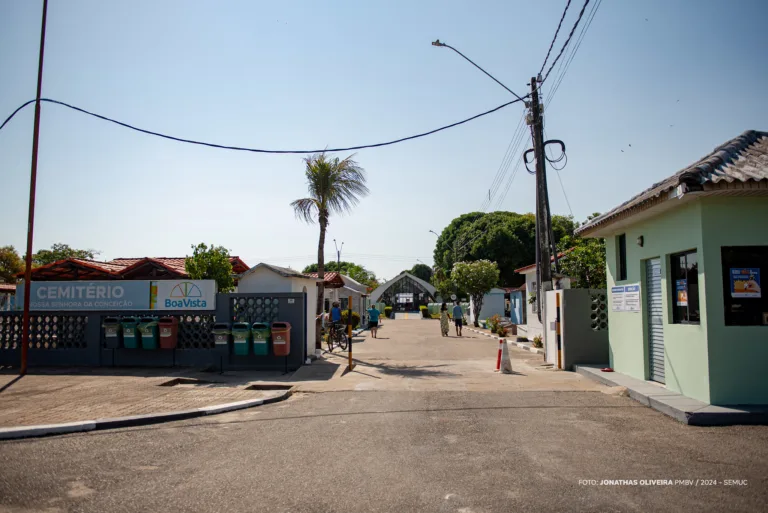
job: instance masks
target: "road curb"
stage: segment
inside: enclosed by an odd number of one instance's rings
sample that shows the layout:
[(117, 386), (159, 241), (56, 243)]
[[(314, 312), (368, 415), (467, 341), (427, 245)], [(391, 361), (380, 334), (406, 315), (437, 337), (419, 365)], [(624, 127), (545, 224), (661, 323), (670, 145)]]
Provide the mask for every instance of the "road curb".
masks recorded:
[[(545, 352), (543, 348), (536, 348), (525, 344), (521, 342), (513, 341), (505, 338), (505, 341), (518, 347), (519, 348), (526, 350), (535, 354), (545, 355)], [(500, 337), (490, 334), (471, 328), (467, 328), (468, 330), (485, 336), (491, 338), (496, 339)]]
[(262, 399), (253, 399), (215, 405), (193, 409), (114, 418), (107, 418), (58, 424), (23, 426), (4, 428), (0, 428), (0, 440), (7, 440), (48, 436), (90, 431), (147, 425), (219, 414), (282, 401), (290, 397), (295, 389), (291, 388), (275, 396)]

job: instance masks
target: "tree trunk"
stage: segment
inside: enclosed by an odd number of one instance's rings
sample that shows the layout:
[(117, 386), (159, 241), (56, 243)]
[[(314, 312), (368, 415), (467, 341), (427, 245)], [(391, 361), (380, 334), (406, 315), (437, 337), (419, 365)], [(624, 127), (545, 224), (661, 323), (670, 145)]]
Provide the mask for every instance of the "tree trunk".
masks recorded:
[(474, 320), (474, 326), (479, 328), (479, 314), (482, 308), (484, 294), (473, 294), (472, 297), (473, 308)]
[(318, 276), (319, 280), (317, 293), (318, 293), (316, 309), (316, 349), (321, 349), (321, 333), (322, 323), (319, 316), (323, 313), (324, 295), (324, 276), (325, 272), (324, 251), (325, 240), (327, 224), (327, 216), (321, 212), (319, 217), (320, 231), (318, 250)]

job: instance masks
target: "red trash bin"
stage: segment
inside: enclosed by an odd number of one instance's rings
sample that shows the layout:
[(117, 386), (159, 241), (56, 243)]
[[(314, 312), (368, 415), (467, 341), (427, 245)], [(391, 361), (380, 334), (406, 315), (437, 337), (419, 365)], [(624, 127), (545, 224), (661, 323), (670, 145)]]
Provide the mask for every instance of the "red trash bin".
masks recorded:
[(174, 317), (163, 317), (158, 320), (159, 334), (159, 345), (161, 349), (174, 349), (177, 347), (178, 333), (178, 327), (179, 319)]
[(273, 352), (274, 356), (288, 356), (290, 353), (290, 335), (291, 327), (290, 323), (284, 322), (273, 322), (271, 329)]

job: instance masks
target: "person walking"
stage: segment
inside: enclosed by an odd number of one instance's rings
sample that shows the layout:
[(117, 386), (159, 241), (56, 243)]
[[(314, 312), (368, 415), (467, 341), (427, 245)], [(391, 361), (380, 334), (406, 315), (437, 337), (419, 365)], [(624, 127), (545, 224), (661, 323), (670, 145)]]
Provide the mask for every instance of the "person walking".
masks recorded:
[(449, 320), (447, 304), (444, 301), (441, 306), (440, 313), (440, 325), (442, 336), (444, 337), (448, 336), (449, 330)]
[(457, 336), (460, 337), (462, 336), (463, 319), (463, 311), (457, 299), (453, 308), (453, 318), (455, 326)]
[(370, 308), (367, 311), (369, 317), (369, 321), (368, 326), (371, 332), (372, 338), (377, 338), (378, 325), (379, 321), (380, 311), (376, 308), (375, 304), (371, 304)]

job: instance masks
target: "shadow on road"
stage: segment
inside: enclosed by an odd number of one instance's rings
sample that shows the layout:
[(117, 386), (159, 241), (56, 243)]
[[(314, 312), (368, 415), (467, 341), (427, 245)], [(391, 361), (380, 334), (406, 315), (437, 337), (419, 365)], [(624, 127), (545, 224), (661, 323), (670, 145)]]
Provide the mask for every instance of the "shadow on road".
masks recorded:
[(24, 375), (19, 375), (1, 387), (0, 388), (0, 393), (4, 392), (7, 389), (20, 380), (23, 376)]
[[(383, 363), (373, 363), (357, 359), (353, 357), (353, 361), (356, 368), (352, 370), (361, 374), (369, 375), (357, 370), (357, 367), (370, 368), (378, 370), (381, 373), (388, 376), (399, 376), (416, 378), (431, 377), (451, 377), (460, 376), (457, 373), (438, 369), (441, 367), (447, 367), (448, 364), (420, 366), (396, 365), (391, 365)], [(346, 355), (324, 352), (325, 355), (343, 359), (347, 359)], [(341, 376), (347, 375), (350, 372), (346, 371)]]

